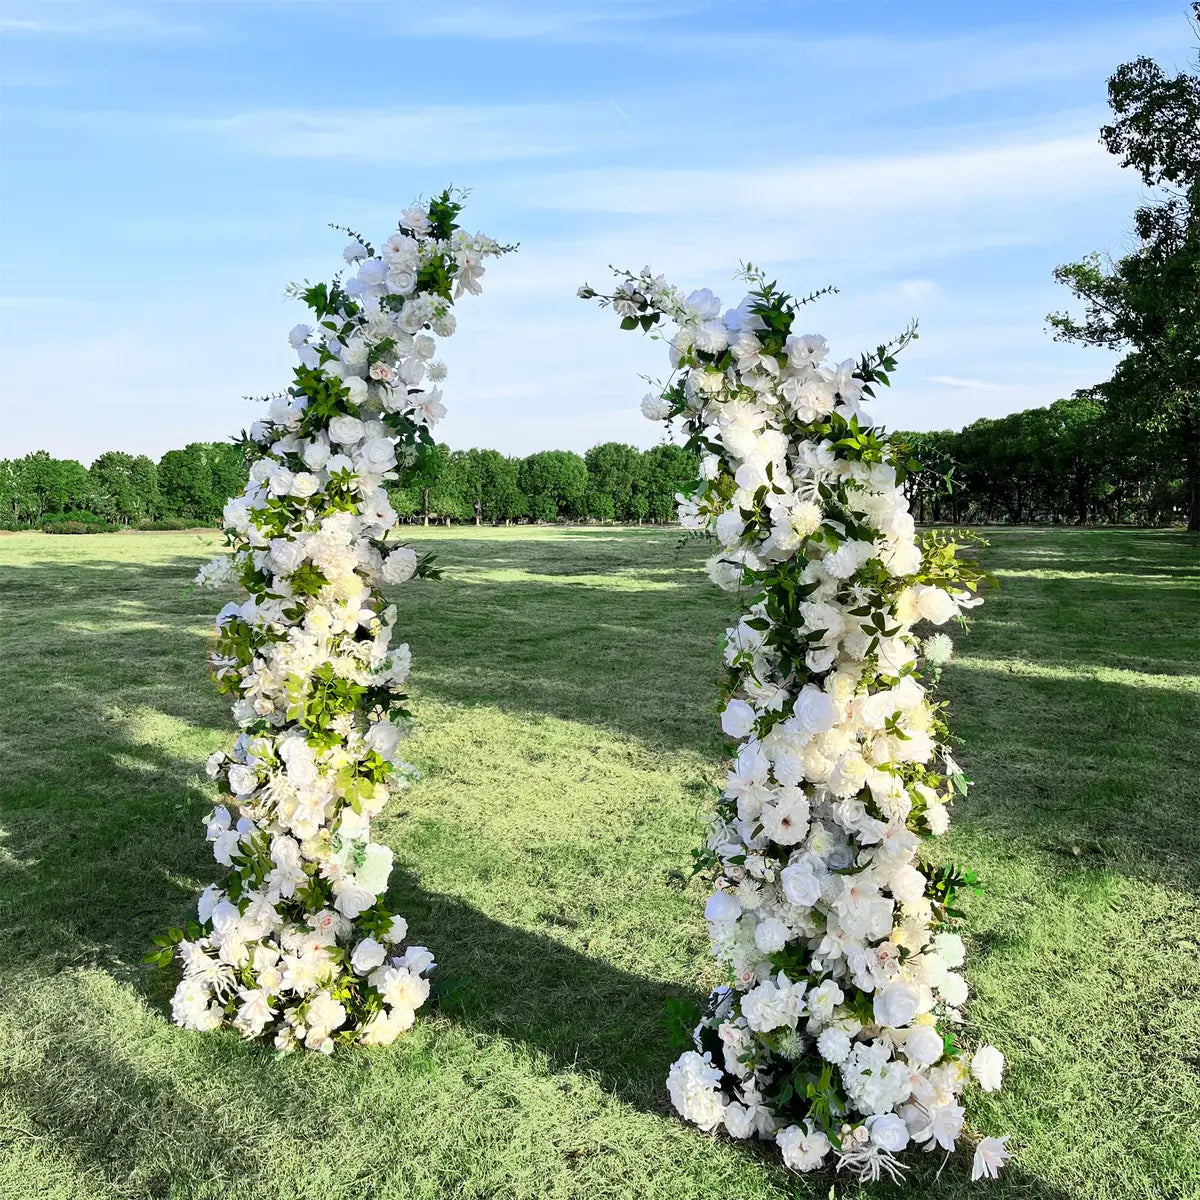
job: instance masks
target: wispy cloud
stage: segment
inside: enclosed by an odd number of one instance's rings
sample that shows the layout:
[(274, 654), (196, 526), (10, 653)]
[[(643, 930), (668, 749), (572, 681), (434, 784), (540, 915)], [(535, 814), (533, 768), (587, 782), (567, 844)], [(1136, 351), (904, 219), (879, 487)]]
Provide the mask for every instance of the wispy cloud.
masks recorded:
[(99, 0), (8, 0), (0, 9), (0, 35), (16, 37), (91, 39), (102, 40), (194, 37), (204, 34), (204, 28), (196, 23), (177, 20), (163, 15), (165, 6), (140, 6), (112, 5)]
[(545, 178), (535, 192), (536, 203), (549, 208), (629, 214), (664, 214), (678, 209), (681, 197), (703, 197), (707, 207), (762, 218), (825, 210), (880, 213), (902, 207), (941, 208), (1000, 197), (1037, 201), (1047, 196), (1121, 186), (1118, 170), (1091, 133), (1039, 141), (1013, 140), (989, 146), (964, 146), (940, 152), (831, 159), (810, 164), (803, 161), (766, 166), (736, 165), (700, 168), (625, 168), (617, 170), (586, 170)]
[(126, 113), (78, 114), (75, 119), (83, 123), (200, 138), (249, 154), (385, 165), (408, 168), (549, 158), (574, 152), (584, 145), (598, 150), (607, 145), (635, 146), (643, 135), (629, 129), (628, 122), (609, 102), (418, 106), (390, 109), (266, 109), (214, 116), (150, 116)]
[(606, 41), (634, 36), (649, 23), (690, 15), (706, 6), (698, 3), (663, 3), (647, 0), (631, 3), (626, 0), (609, 0), (605, 5), (565, 4), (559, 2), (536, 4), (440, 4), (423, 13), (405, 15), (403, 31), (414, 36), (485, 40), (526, 40), (572, 42)]
[(927, 376), (927, 381), (963, 390), (983, 392), (1006, 392), (1018, 390), (1015, 385), (1005, 384), (973, 378), (963, 378), (946, 375)]

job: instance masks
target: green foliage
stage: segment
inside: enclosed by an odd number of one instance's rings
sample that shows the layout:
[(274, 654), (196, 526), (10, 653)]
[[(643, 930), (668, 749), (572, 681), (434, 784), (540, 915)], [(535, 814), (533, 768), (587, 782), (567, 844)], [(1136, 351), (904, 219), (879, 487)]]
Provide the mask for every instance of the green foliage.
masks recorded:
[(530, 515), (539, 521), (578, 520), (586, 515), (586, 500), (588, 484), (588, 471), (584, 459), (571, 451), (542, 451), (529, 456), (521, 461), (518, 478), (521, 489), (528, 498)]
[[(1200, 51), (1196, 52), (1195, 69), (1170, 76), (1145, 56), (1119, 67), (1109, 81), (1109, 100), (1115, 120), (1101, 129), (1101, 142), (1153, 190), (1134, 215), (1136, 248), (1113, 263), (1096, 254), (1057, 268), (1054, 277), (1084, 303), (1083, 316), (1052, 312), (1048, 319), (1057, 339), (1127, 351), (1110, 378), (1095, 389), (1131, 428), (1141, 424), (1167, 434), (1161, 445), (1173, 469), (1186, 477), (1189, 530), (1200, 530)], [(1200, 2), (1193, 4), (1196, 32), (1200, 34)]]
[(1128, 422), (1128, 414), (1097, 391), (1056, 401), (1046, 408), (1030, 409), (997, 418), (981, 418), (960, 431), (904, 432), (891, 435), (892, 451), (905, 460), (909, 471), (904, 484), (914, 515), (920, 524), (1008, 523), (1163, 524), (1180, 518), (1186, 507), (1182, 469), (1165, 448), (1166, 434)]

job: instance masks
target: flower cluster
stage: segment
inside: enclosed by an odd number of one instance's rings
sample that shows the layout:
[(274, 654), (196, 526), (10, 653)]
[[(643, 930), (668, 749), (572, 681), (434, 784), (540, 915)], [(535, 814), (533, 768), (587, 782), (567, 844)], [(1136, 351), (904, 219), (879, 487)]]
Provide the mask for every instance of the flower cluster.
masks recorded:
[[(949, 802), (968, 785), (949, 748), (943, 707), (929, 689), (953, 649), (944, 633), (921, 643), (913, 629), (922, 622), (940, 626), (976, 604), (983, 575), (945, 533), (917, 534), (901, 486), (910, 463), (868, 420), (864, 407), (915, 330), (861, 359), (829, 364), (825, 338), (793, 331), (800, 305), (749, 267), (750, 295), (728, 312), (707, 288), (685, 296), (648, 271), (624, 275), (610, 296), (584, 285), (579, 294), (613, 307), (625, 329), (639, 328), (669, 340), (672, 375), (666, 388), (643, 399), (650, 420), (680, 420), (701, 461), (701, 478), (692, 494), (678, 496), (681, 524), (716, 537), (707, 573), (720, 588), (749, 595), (748, 608), (723, 642), (728, 681), (721, 728), (740, 743), (720, 796), (705, 854), (718, 879), (705, 911), (714, 952), (729, 980), (712, 994), (688, 1051), (671, 1068), (667, 1085), (674, 1108), (704, 1130), (775, 1140), (788, 1167), (808, 1172), (835, 1155), (837, 1165), (869, 1180), (904, 1169), (896, 1156), (911, 1144), (952, 1150), (965, 1120), (960, 1097), (972, 1072), (985, 1091), (1000, 1087), (1003, 1056), (985, 1044), (969, 1060), (960, 1042), (968, 987), (952, 895), (974, 877), (955, 868), (922, 868), (921, 841), (947, 830)], [(977, 1151), (974, 1176), (994, 1176), (1008, 1155), (1003, 1139), (988, 1138)]]
[(187, 1029), (206, 1030), (229, 1024), (248, 1038), (270, 1037), (281, 1051), (300, 1045), (328, 1053), (339, 1043), (387, 1044), (410, 1027), (429, 993), (433, 956), (419, 945), (402, 949), (408, 926), (382, 903), (392, 865), (391, 850), (371, 840), (371, 821), (415, 773), (398, 755), (409, 718), (403, 688), (411, 666), (409, 648), (390, 644), (397, 614), (380, 589), (430, 572), (428, 562), (390, 539), (398, 522), (383, 485), (432, 442), (430, 429), (443, 414), (435, 337), (454, 333), (453, 299), (479, 292), (484, 260), (508, 248), (457, 228), (461, 204), (447, 190), (426, 207), (411, 207), (379, 251), (355, 234), (343, 253), (352, 277), (293, 289), (314, 312), (313, 324), (294, 327), (289, 338), (299, 357), (293, 385), (243, 439), (253, 462), (246, 491), (223, 510), (228, 552), (202, 568), (196, 582), (216, 586), (239, 583), (248, 595), (220, 611), (210, 667), (218, 689), (231, 697), (240, 734), (231, 753), (217, 752), (206, 766), (225, 798), (205, 822), (214, 857), (230, 874), (200, 896), (197, 921), (160, 937), (154, 958), (165, 966), (177, 954), (184, 974), (172, 1001), (173, 1019)]

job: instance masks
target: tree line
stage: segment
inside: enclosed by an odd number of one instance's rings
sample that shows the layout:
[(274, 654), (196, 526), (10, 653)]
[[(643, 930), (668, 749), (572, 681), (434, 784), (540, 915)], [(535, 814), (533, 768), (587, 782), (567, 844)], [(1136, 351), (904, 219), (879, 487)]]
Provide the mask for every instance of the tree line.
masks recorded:
[(905, 485), (913, 513), (920, 524), (1043, 523), (1166, 525), (1187, 519), (1188, 485), (1183, 462), (1172, 452), (1169, 432), (1128, 422), (1122, 409), (1086, 393), (1001, 417), (979, 419), (958, 431), (906, 432), (895, 435), (921, 469), (910, 476)]
[[(559, 450), (541, 451), (519, 459), (488, 449), (452, 450), (442, 443), (430, 447), (388, 487), (393, 505), (402, 518), (420, 522), (603, 521), (667, 523), (674, 520), (675, 496), (696, 478), (698, 465), (693, 455), (669, 443), (645, 451), (612, 441), (594, 447), (584, 455)], [(165, 523), (215, 525), (227, 500), (243, 491), (248, 472), (241, 450), (233, 444), (196, 442), (164, 454), (157, 463), (148, 457), (113, 450), (98, 456), (91, 466), (38, 451), (13, 460), (0, 460), (0, 527), (17, 528), (87, 525), (134, 527)]]

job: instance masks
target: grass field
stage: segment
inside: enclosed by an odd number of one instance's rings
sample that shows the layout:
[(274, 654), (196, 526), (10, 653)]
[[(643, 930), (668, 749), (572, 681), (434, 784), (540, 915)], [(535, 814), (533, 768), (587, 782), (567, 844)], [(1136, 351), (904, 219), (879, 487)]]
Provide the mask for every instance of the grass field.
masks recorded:
[[(87, 1200), (112, 1197), (411, 1200), (440, 1197), (820, 1198), (833, 1180), (785, 1175), (770, 1155), (696, 1133), (667, 1114), (663, 1078), (673, 1055), (662, 1017), (668, 995), (698, 997), (712, 979), (701, 913), (703, 885), (686, 879), (705, 789), (726, 751), (715, 722), (717, 643), (729, 602), (703, 579), (700, 551), (662, 530), (417, 530), (419, 545), (440, 553), (446, 579), (402, 589), (420, 729), (410, 749), (425, 778), (392, 807), (379, 832), (398, 854), (390, 897), (454, 986), (389, 1050), (280, 1058), (231, 1034), (184, 1034), (163, 1017), (171, 982), (138, 965), (152, 933), (185, 917), (197, 890), (215, 875), (199, 823), (213, 796), (200, 768), (208, 753), (231, 742), (231, 721), (202, 668), (214, 597), (183, 590), (215, 535), (0, 536), (0, 712), (0, 1197)], [(974, 1021), (1010, 1058), (1004, 1092), (970, 1100), (974, 1128), (1012, 1134), (1017, 1156), (1004, 1178), (976, 1193), (1001, 1200), (1179, 1200), (1200, 1195), (1200, 561), (1196, 540), (1165, 533), (1007, 530), (996, 533), (986, 560), (1001, 582), (945, 676), (966, 765), (977, 784), (936, 853), (975, 865), (987, 887), (970, 901)], [(908, 1184), (871, 1193), (909, 1200), (966, 1196), (969, 1152), (939, 1170), (940, 1157), (918, 1155)]]

